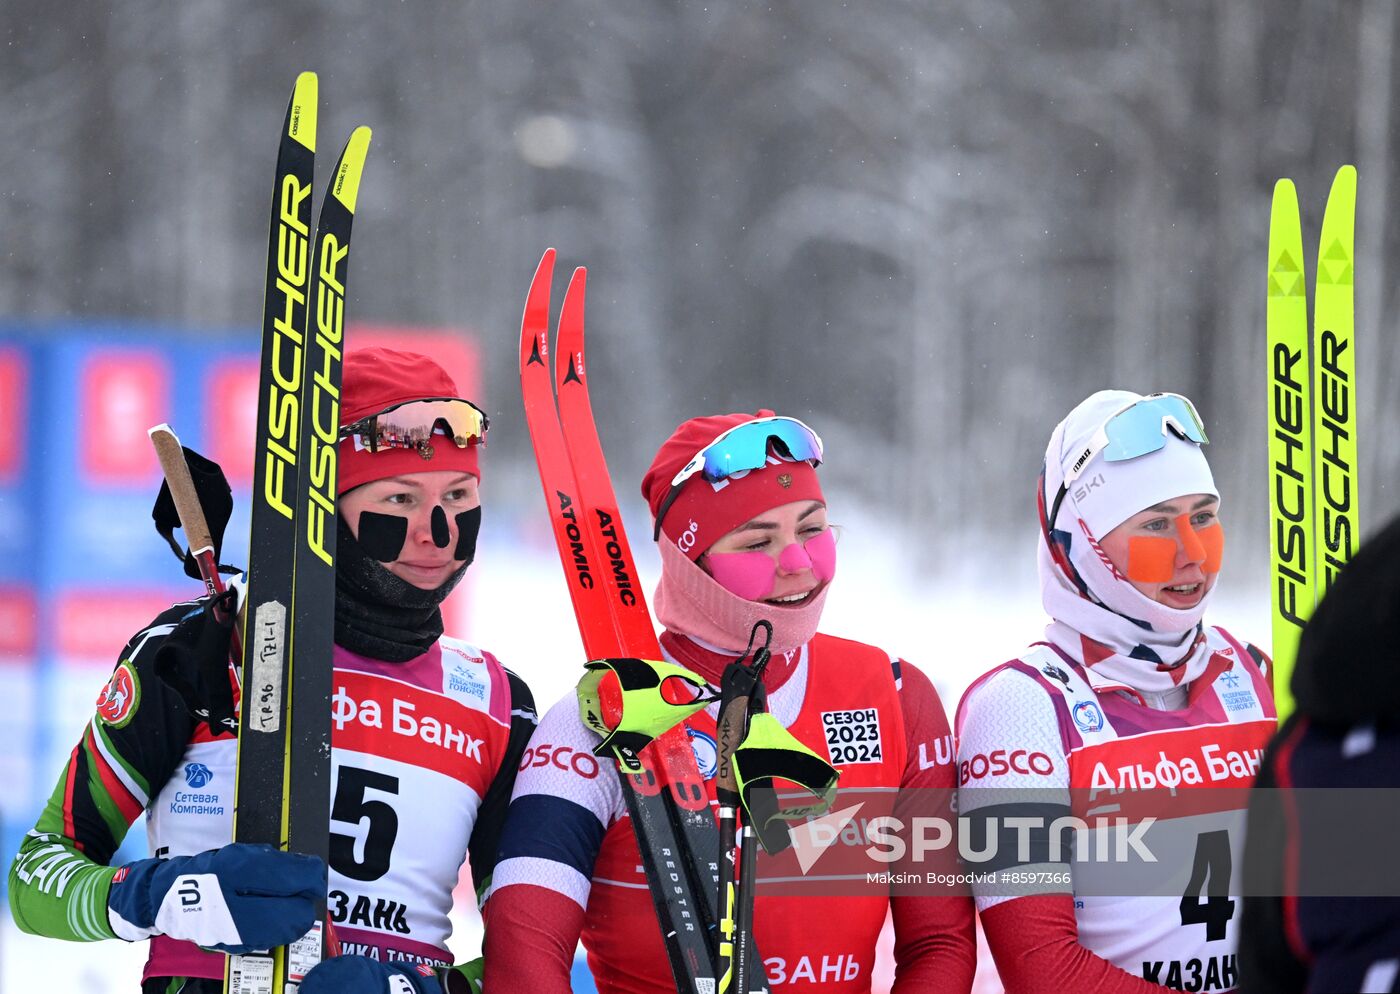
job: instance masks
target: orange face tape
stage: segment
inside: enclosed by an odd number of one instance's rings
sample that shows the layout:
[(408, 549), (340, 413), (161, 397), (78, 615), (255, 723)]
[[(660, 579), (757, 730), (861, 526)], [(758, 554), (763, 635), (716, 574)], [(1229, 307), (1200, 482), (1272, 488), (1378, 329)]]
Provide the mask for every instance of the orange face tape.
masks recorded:
[(1189, 515), (1182, 515), (1173, 520), (1177, 530), (1177, 539), (1154, 536), (1133, 536), (1129, 538), (1126, 575), (1133, 581), (1144, 583), (1168, 583), (1175, 573), (1178, 550), (1184, 551), (1189, 561), (1201, 561), (1204, 573), (1216, 573), (1220, 571), (1224, 546), (1223, 527), (1217, 522), (1201, 530), (1191, 528)]
[(1195, 533), (1204, 549), (1205, 554), (1202, 569), (1207, 573), (1218, 573), (1221, 569), (1224, 545), (1224, 535), (1222, 525), (1218, 522), (1200, 530)]
[(1174, 520), (1177, 532), (1178, 539), (1181, 543), (1188, 561), (1204, 561), (1206, 554), (1206, 550), (1199, 538), (1196, 530), (1192, 527), (1189, 514), (1178, 515)]
[(1156, 536), (1130, 536), (1128, 543), (1128, 561), (1126, 574), (1129, 579), (1142, 583), (1168, 583), (1174, 576), (1178, 545), (1175, 539)]

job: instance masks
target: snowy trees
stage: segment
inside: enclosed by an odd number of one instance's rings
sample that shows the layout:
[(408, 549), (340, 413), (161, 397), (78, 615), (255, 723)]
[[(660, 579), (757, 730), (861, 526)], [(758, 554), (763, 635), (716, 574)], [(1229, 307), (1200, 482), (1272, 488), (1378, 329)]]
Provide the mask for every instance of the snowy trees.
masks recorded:
[[(0, 123), (1, 315), (152, 318), (198, 328), (251, 325), (258, 308), (270, 134), (295, 71), (313, 67), (352, 98), (330, 111), (326, 134), (365, 119), (385, 149), (365, 178), (354, 311), (359, 321), (468, 325), (485, 337), (492, 408), (516, 411), (509, 342), (531, 266), (547, 243), (593, 270), (597, 374), (600, 426), (620, 481), (638, 476), (643, 453), (686, 415), (772, 403), (811, 420), (833, 445), (869, 458), (839, 460), (847, 484), (909, 518), (933, 514), (952, 527), (929, 530), (929, 552), (972, 552), (956, 535), (971, 521), (1002, 531), (1025, 525), (1047, 419), (1096, 386), (1182, 390), (1197, 399), (1210, 425), (1228, 494), (1263, 493), (1262, 300), (1268, 189), (1279, 174), (1298, 179), (1306, 220), (1316, 223), (1334, 167), (1356, 160), (1361, 178), (1358, 291), (1363, 413), (1372, 425), (1400, 399), (1400, 349), (1382, 317), (1395, 309), (1386, 276), (1397, 238), (1387, 207), (1396, 17), (1387, 1), (1291, 0), (1265, 8), (1191, 0), (1166, 7), (1109, 0), (1034, 6), (999, 0), (766, 5), (585, 0), (570, 5), (462, 3), (426, 10), (371, 2), (224, 5), (196, 0), (174, 14), (114, 4), (60, 24), (43, 4), (12, 2)], [(1372, 432), (1362, 444), (1365, 491), (1400, 470), (1400, 447)], [(519, 418), (499, 421), (500, 451), (523, 452)], [(1262, 563), (1262, 527), (1235, 531)], [(1252, 516), (1262, 497), (1233, 504)]]

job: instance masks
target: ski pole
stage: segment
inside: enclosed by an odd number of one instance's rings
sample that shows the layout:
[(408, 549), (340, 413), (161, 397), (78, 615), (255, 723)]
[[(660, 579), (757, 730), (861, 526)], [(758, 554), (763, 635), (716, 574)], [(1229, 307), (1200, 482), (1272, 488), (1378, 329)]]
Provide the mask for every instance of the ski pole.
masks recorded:
[[(742, 825), (740, 840), (740, 862), (735, 931), (735, 963), (737, 975), (742, 978), (748, 977), (749, 958), (754, 945), (752, 939), (756, 881), (756, 860), (758, 839), (751, 825), (747, 821)], [(766, 710), (766, 690), (762, 683), (757, 683), (749, 699), (748, 718), (761, 711)], [(758, 651), (764, 654), (763, 662), (765, 666), (769, 657), (766, 647)]]
[[(771, 657), (767, 647), (771, 643), (772, 627), (767, 621), (759, 621), (754, 627), (744, 654), (727, 667), (722, 678), (717, 733), (718, 770), (715, 776), (720, 825), (719, 896), (721, 908), (718, 974), (720, 994), (747, 994), (747, 954), (752, 938), (740, 930), (740, 894), (735, 891), (735, 862), (741, 858), (749, 861), (753, 851), (751, 846), (740, 856), (738, 845), (738, 815), (741, 799), (733, 762), (735, 752), (747, 733), (749, 715), (762, 673)], [(755, 650), (753, 646), (760, 632), (764, 631), (764, 644)], [(740, 866), (738, 888), (744, 888), (746, 881)], [(745, 659), (752, 659), (752, 665), (744, 665)]]
[[(230, 620), (219, 599), (226, 589), (219, 573), (213, 539), (195, 488), (181, 443), (171, 427), (165, 422), (149, 429), (148, 433), (170, 490), (192, 556), (196, 563), (209, 595), (214, 598), (214, 615), (222, 623)], [(230, 658), (242, 660), (241, 638), (234, 624), (230, 644)]]
[(750, 825), (744, 824), (741, 831), (740, 850), (741, 862), (737, 901), (735, 951), (735, 963), (737, 975), (746, 978), (753, 947), (753, 920), (755, 893), (756, 858), (758, 841)]

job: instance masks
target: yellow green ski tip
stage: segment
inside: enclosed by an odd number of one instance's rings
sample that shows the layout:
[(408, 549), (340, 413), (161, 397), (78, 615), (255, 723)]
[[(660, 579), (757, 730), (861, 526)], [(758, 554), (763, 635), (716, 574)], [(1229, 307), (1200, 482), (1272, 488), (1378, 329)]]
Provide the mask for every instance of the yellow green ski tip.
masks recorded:
[(318, 78), (315, 72), (306, 71), (299, 74), (296, 81), (288, 121), (288, 135), (314, 153), (316, 145), (318, 90)]
[(1296, 190), (1292, 181), (1284, 177), (1276, 183), (1273, 194), (1270, 227), (1270, 248), (1268, 294), (1269, 298), (1287, 298), (1304, 296), (1304, 273), (1301, 252), (1301, 233), (1296, 240), (1283, 234), (1298, 230), (1299, 211)]
[(359, 187), (364, 164), (372, 134), (371, 129), (365, 126), (360, 126), (355, 129), (345, 147), (331, 193), (346, 207), (351, 214), (355, 212)]
[(1354, 284), (1353, 255), (1355, 232), (1355, 209), (1357, 174), (1355, 166), (1345, 165), (1338, 170), (1329, 193), (1319, 249), (1317, 280), (1319, 285), (1330, 285), (1349, 288)]

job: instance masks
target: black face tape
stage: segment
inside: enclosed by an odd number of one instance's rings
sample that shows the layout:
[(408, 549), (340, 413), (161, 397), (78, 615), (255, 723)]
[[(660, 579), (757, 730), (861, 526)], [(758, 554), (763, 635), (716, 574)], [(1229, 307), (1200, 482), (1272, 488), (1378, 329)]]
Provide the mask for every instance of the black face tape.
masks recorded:
[(357, 540), (367, 556), (381, 563), (392, 562), (398, 558), (405, 543), (409, 523), (407, 518), (401, 516), (380, 514), (372, 511), (361, 511)]
[(431, 516), (431, 528), (434, 544), (439, 548), (445, 548), (450, 542), (450, 533), (446, 515), (441, 505), (437, 505), (433, 509)]
[(455, 559), (469, 564), (474, 558), (475, 549), (481, 521), (481, 506), (472, 509), (455, 515), (455, 520), (458, 530), (458, 538), (454, 554)]

